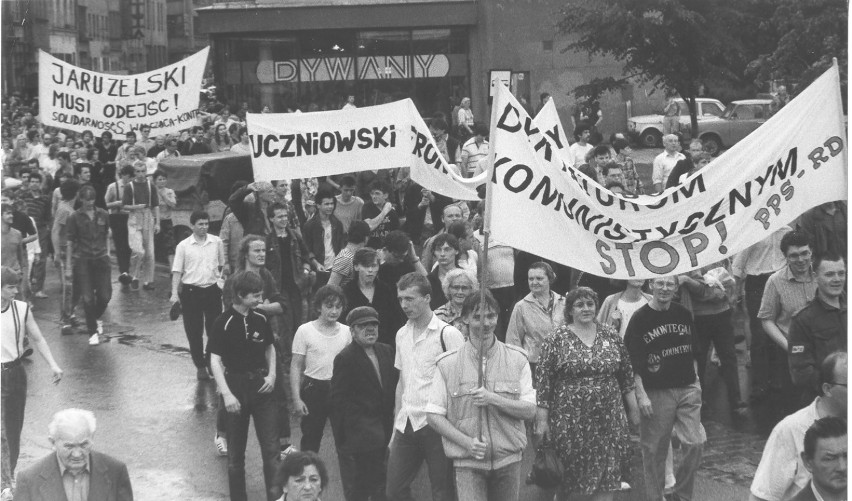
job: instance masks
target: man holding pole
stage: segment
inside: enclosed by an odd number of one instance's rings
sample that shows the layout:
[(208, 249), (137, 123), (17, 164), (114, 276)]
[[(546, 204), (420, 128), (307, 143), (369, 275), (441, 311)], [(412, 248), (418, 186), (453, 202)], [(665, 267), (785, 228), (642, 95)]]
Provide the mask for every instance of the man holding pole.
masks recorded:
[(397, 295), (401, 308), (409, 320), (396, 334), (396, 352), (394, 365), (400, 372), (396, 395), (396, 408), (393, 434), (389, 448), (387, 479), (387, 498), (396, 501), (412, 500), (411, 485), (425, 459), (428, 467), (433, 501), (449, 501), (453, 499), (450, 464), (443, 450), (440, 436), (427, 423), (427, 410), (429, 390), (436, 371), (436, 360), (442, 353), (459, 348), (465, 343), (460, 331), (437, 318), (430, 308), (431, 286), (426, 276), (414, 271), (403, 276), (397, 283)]
[(444, 451), (454, 464), (456, 486), (459, 499), (478, 501), (517, 501), (519, 496), (522, 455), (527, 443), (524, 421), (534, 418), (536, 407), (536, 396), (526, 355), (522, 349), (502, 343), (495, 336), (499, 306), (487, 288), (466, 298), (461, 314), (470, 327), (470, 338), (460, 349), (447, 352), (439, 357), (427, 408), (429, 424), (443, 437)]

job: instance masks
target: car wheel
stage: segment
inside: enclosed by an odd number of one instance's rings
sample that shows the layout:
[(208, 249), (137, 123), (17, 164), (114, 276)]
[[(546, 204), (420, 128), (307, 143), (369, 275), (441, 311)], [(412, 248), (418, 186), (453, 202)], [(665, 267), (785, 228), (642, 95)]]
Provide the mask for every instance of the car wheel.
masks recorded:
[(712, 156), (715, 157), (719, 155), (722, 149), (721, 141), (718, 137), (714, 135), (710, 135), (701, 138), (704, 146), (704, 150)]
[(647, 129), (641, 133), (639, 138), (639, 142), (643, 147), (652, 148), (662, 147), (662, 134), (658, 131), (654, 129)]

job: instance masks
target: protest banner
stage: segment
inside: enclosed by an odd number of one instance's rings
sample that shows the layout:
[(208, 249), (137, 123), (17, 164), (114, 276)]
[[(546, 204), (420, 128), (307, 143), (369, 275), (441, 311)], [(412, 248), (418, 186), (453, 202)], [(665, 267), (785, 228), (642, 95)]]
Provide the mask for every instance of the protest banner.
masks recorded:
[(44, 125), (81, 132), (88, 130), (99, 136), (104, 130), (120, 135), (147, 125), (151, 127), (151, 137), (178, 132), (196, 124), (201, 86), (209, 48), (204, 49), (181, 61), (150, 72), (134, 75), (114, 75), (96, 72), (75, 66), (54, 57), (43, 51), (39, 51), (39, 94), (40, 118)]
[(577, 167), (584, 162), (582, 158), (578, 163), (573, 157), (568, 139), (560, 119), (553, 99), (549, 99), (534, 118), (533, 121), (549, 138), (558, 156), (565, 162), (566, 166), (573, 166)]
[(806, 210), (826, 202), (847, 199), (847, 159), (838, 70), (835, 65), (763, 125), (699, 172), (691, 174), (682, 185), (668, 189), (658, 196), (633, 197), (613, 194), (572, 167), (567, 167), (553, 152), (555, 146), (506, 89), (500, 89), (495, 97), (494, 124), (491, 135), (494, 157), (489, 218), (492, 237), (506, 244), (596, 275), (619, 279), (646, 278), (683, 273), (718, 262), (754, 244), (795, 219)]
[(254, 179), (268, 181), (344, 174), (366, 170), (409, 167), (412, 180), (427, 189), (454, 199), (478, 200), (474, 184), (455, 173), (442, 157), (430, 132), (410, 99), (369, 107), (301, 114), (247, 114), (247, 127), (252, 148)]

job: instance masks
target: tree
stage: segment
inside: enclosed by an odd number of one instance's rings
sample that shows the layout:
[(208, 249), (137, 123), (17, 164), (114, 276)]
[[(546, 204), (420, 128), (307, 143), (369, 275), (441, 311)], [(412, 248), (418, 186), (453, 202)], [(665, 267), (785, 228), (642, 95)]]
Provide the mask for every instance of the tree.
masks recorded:
[[(842, 85), (846, 88), (848, 57), (847, 33), (848, 25), (848, 3), (843, 0), (775, 0), (770, 17), (761, 24), (760, 29), (775, 41), (768, 51), (759, 55), (749, 64), (747, 73), (759, 83), (781, 80), (798, 84), (787, 88), (792, 96), (803, 89), (831, 66), (833, 56), (838, 59)], [(842, 96), (846, 97), (845, 88)]]
[(698, 133), (695, 99), (701, 84), (712, 87), (744, 82), (745, 68), (755, 55), (755, 44), (760, 45), (761, 40), (753, 36), (760, 19), (756, 0), (569, 0), (562, 10), (562, 18), (558, 25), (560, 32), (577, 38), (565, 50), (586, 51), (590, 56), (609, 56), (624, 64), (623, 77), (597, 78), (575, 89), (575, 96), (597, 97), (603, 92), (619, 88), (626, 83), (635, 80), (676, 91), (689, 107), (693, 137)]

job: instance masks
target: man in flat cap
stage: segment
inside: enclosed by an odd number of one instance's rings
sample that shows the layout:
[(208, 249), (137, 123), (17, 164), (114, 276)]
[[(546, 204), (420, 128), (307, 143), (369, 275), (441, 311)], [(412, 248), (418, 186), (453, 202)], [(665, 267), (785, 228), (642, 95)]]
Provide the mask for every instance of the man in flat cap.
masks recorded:
[(394, 366), (394, 348), (389, 345), (377, 342), (379, 321), (375, 308), (364, 306), (353, 309), (348, 315), (346, 321), (352, 332), (353, 341), (336, 356), (331, 383), (331, 422), (336, 444), (345, 499), (349, 501), (372, 499), (384, 499), (386, 463), (385, 452), (393, 431), (395, 393), (399, 375)]

